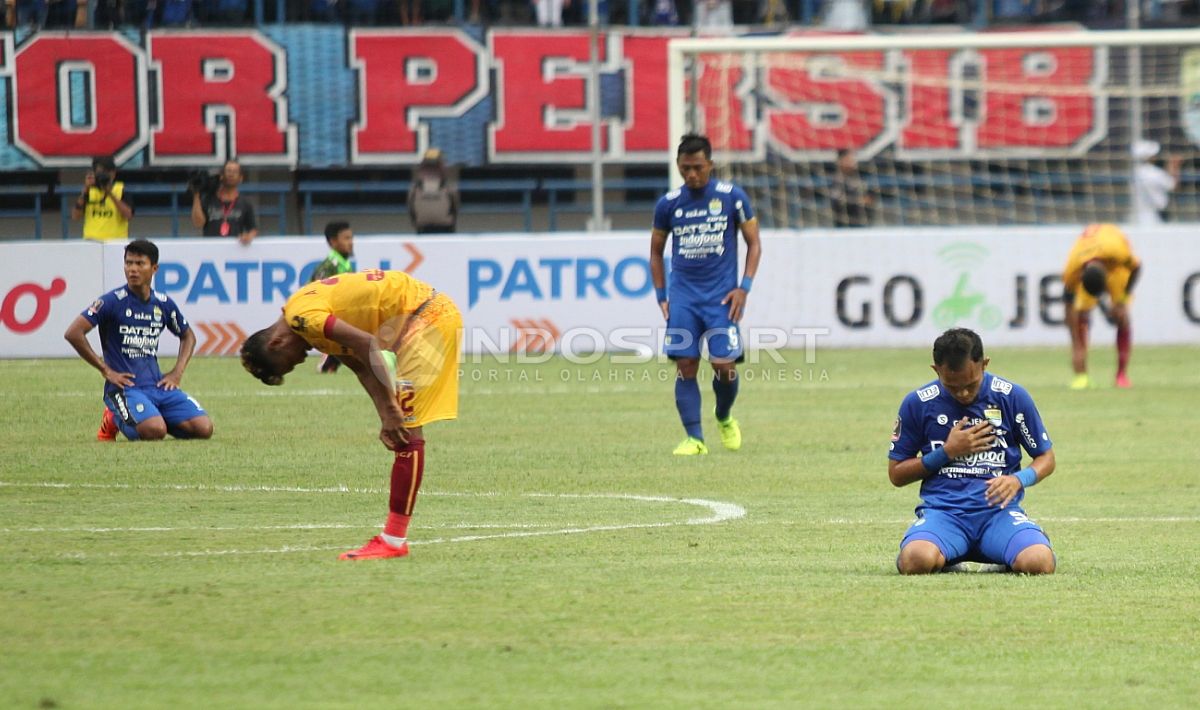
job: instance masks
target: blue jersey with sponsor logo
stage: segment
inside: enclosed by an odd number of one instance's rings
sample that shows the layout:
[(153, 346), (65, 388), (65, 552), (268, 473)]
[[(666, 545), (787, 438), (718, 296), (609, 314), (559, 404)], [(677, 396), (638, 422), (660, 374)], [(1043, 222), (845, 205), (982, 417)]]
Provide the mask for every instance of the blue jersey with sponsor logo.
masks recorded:
[(685, 186), (667, 193), (656, 204), (653, 228), (669, 233), (672, 239), (672, 251), (669, 300), (700, 304), (719, 303), (727, 293), (738, 285), (738, 230), (740, 225), (755, 217), (750, 202), (743, 190), (732, 183), (711, 180), (702, 190), (692, 190)]
[[(1053, 447), (1033, 400), (1023, 387), (986, 372), (975, 402), (968, 406), (962, 405), (936, 380), (907, 395), (901, 404), (893, 433), (889, 458), (900, 462), (920, 454), (924, 455), (943, 445), (952, 426), (965, 416), (969, 427), (988, 420), (995, 428), (996, 440), (992, 449), (951, 460), (938, 474), (923, 480), (920, 492), (924, 507), (973, 511), (989, 508), (984, 496), (987, 481), (997, 476), (1014, 473), (1021, 469), (1022, 448), (1035, 458)], [(1023, 490), (1013, 502), (1019, 505), (1023, 496)]]
[[(98, 328), (104, 360), (108, 367), (118, 372), (133, 373), (134, 388), (154, 388), (162, 377), (157, 358), (160, 334), (165, 327), (177, 336), (182, 336), (190, 326), (173, 301), (167, 295), (152, 290), (149, 301), (143, 301), (124, 286), (103, 295), (89, 306), (81, 315)], [(110, 394), (119, 388), (106, 382), (105, 393)]]

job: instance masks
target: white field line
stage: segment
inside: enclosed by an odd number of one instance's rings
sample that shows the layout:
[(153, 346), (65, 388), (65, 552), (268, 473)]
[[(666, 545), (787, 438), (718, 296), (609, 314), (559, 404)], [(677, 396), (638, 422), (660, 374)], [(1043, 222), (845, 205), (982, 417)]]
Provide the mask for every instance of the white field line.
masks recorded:
[[(680, 522), (658, 522), (589, 526), (570, 525), (565, 527), (561, 524), (545, 529), (521, 530), (489, 534), (410, 540), (411, 545), (469, 542), (496, 539), (579, 534), (597, 532), (693, 525), (713, 524), (744, 517), (747, 511), (737, 504), (700, 499), (608, 493), (586, 494), (524, 493), (512, 496), (529, 498), (602, 499), (683, 504), (707, 509), (709, 515)], [(0, 487), (23, 488), (139, 490), (171, 490), (237, 492), (328, 493), (383, 493), (383, 489), (362, 489), (343, 486), (320, 488), (263, 486), (216, 486), (196, 484), (157, 484), (153, 485), (40, 482), (23, 483), (0, 481)], [(286, 546), (279, 548), (248, 550), (210, 550), (161, 552), (142, 555), (150, 557), (186, 557), (328, 551), (345, 547)], [(78, 528), (78, 532), (164, 532), (169, 530), (158, 528), (98, 528), (91, 530)], [(501, 497), (507, 494), (493, 492), (471, 493), (466, 492), (450, 493), (429, 492), (422, 495), (470, 497)], [(320, 524), (299, 524), (295, 526), (275, 526), (253, 529), (324, 529)], [(88, 553), (68, 553), (69, 558), (88, 558)], [(10, 532), (48, 532), (52, 530), (16, 529)], [(189, 528), (190, 532), (235, 528)], [(460, 524), (467, 529), (481, 529), (483, 525)], [(526, 525), (496, 526), (512, 530)], [(107, 557), (124, 556), (120, 553), (108, 553)], [(341, 527), (367, 527), (346, 525)], [(330, 529), (340, 529), (329, 524)]]

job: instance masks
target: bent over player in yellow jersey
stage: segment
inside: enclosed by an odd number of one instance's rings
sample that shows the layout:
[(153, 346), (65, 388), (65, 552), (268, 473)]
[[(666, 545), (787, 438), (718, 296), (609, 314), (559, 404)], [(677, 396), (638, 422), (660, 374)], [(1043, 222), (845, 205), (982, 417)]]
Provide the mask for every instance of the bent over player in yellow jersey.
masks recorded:
[(424, 424), (457, 417), (457, 366), (462, 326), (461, 315), (451, 299), (427, 284), (399, 271), (368, 270), (360, 273), (339, 275), (308, 284), (289, 298), (278, 321), (248, 338), (240, 350), (244, 368), (267, 385), (281, 385), (284, 376), (304, 360), (310, 347), (337, 357), (354, 372), (375, 406), (381, 421), (380, 439), (395, 455), (391, 476), (389, 511), (383, 531), (361, 548), (341, 554), (341, 560), (398, 557), (408, 554), (406, 535), (424, 469)]
[(1072, 389), (1084, 389), (1091, 385), (1086, 366), (1090, 310), (1097, 305), (1100, 296), (1107, 292), (1111, 302), (1110, 312), (1117, 328), (1116, 340), (1118, 355), (1116, 387), (1131, 387), (1127, 372), (1131, 351), (1131, 322), (1128, 305), (1140, 270), (1140, 261), (1133, 253), (1126, 235), (1113, 224), (1094, 224), (1088, 226), (1072, 247), (1063, 273), (1064, 297), (1067, 306), (1066, 319), (1072, 341), (1072, 363), (1075, 375), (1071, 383)]

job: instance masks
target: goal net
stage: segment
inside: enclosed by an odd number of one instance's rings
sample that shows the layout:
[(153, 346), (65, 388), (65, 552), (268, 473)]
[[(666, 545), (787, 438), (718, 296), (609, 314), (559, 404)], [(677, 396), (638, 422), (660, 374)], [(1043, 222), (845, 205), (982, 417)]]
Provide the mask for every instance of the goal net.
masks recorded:
[(765, 227), (810, 227), (863, 223), (874, 225), (979, 225), (1125, 222), (1133, 220), (1134, 167), (1145, 160), (1167, 170), (1182, 161), (1182, 176), (1161, 213), (1169, 222), (1200, 219), (1197, 184), (1191, 169), (1200, 141), (1200, 30), (1090, 32), (1059, 27), (1054, 31), (876, 36), (820, 35), (750, 38), (700, 38), (672, 40), (669, 52), (669, 106), (672, 141), (688, 131), (709, 135), (719, 176), (740, 183), (750, 195)]

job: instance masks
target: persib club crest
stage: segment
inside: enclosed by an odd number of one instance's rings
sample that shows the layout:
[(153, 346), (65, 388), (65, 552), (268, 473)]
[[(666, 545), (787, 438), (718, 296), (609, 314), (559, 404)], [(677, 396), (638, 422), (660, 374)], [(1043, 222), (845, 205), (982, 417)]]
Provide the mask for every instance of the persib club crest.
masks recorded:
[(1002, 427), (1002, 416), (1001, 411), (997, 406), (989, 405), (984, 411), (984, 415), (988, 422), (995, 427)]
[(721, 214), (722, 210), (722, 202), (718, 199), (714, 198), (709, 202), (708, 206), (708, 210), (711, 215), (716, 216)]

